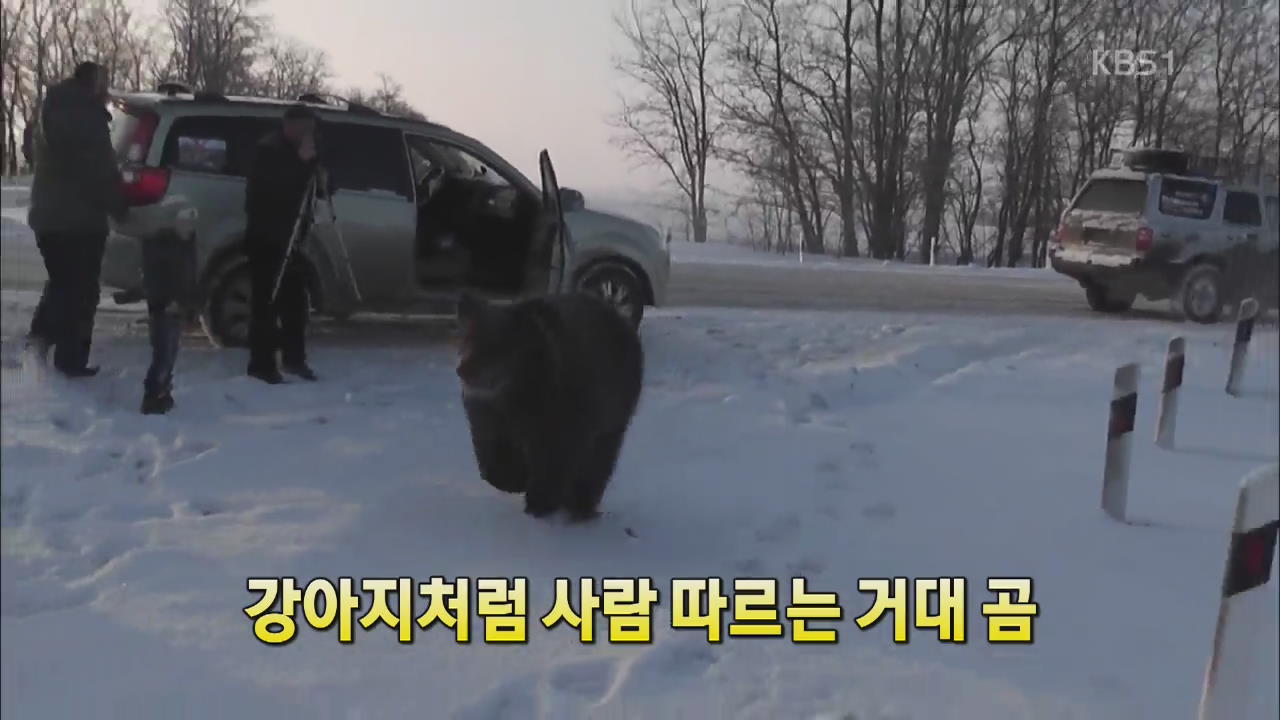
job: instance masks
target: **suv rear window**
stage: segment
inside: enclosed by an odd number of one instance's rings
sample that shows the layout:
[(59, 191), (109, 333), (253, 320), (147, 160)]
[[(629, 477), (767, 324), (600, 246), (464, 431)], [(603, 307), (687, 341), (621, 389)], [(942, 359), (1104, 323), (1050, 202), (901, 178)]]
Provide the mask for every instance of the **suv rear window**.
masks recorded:
[(1167, 216), (1201, 220), (1209, 218), (1212, 214), (1217, 195), (1217, 186), (1210, 183), (1174, 178), (1164, 178), (1161, 183), (1159, 207), (1160, 212)]
[(1257, 195), (1249, 192), (1228, 192), (1224, 202), (1224, 211), (1223, 215), (1225, 223), (1252, 226), (1259, 226), (1263, 223)]
[(1077, 210), (1141, 215), (1146, 205), (1147, 190), (1146, 182), (1139, 180), (1107, 179), (1090, 180), (1072, 208)]

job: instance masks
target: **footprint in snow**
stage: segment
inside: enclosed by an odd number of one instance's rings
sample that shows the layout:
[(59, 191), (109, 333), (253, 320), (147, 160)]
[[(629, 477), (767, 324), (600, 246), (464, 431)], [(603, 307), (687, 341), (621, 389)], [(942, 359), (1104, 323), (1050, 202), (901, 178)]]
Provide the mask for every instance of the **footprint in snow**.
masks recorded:
[(561, 692), (579, 697), (591, 703), (600, 702), (614, 685), (618, 675), (618, 664), (615, 658), (604, 658), (564, 664), (552, 670), (549, 681), (552, 688)]
[(689, 630), (651, 647), (627, 667), (620, 686), (620, 695), (631, 698), (648, 698), (671, 694), (681, 686), (698, 685), (704, 682), (708, 672), (720, 662), (720, 648), (707, 643), (704, 631)]
[(879, 463), (876, 457), (876, 447), (874, 443), (866, 441), (856, 441), (850, 444), (850, 449), (854, 454), (860, 467), (870, 469), (874, 469), (878, 467)]
[(893, 504), (886, 502), (882, 502), (864, 507), (861, 513), (865, 518), (876, 520), (886, 520), (891, 519), (896, 516), (896, 508)]
[(199, 459), (216, 449), (217, 445), (209, 442), (197, 440), (190, 440), (180, 434), (173, 442), (170, 450), (167, 454), (168, 464), (173, 465)]
[(779, 516), (765, 526), (755, 531), (755, 537), (758, 542), (769, 544), (774, 544), (786, 541), (796, 536), (800, 532), (801, 524), (799, 516), (794, 513), (787, 513)]
[(801, 557), (803, 558), (786, 563), (785, 567), (790, 576), (806, 578), (819, 575), (825, 572), (827, 568), (826, 562), (820, 559), (812, 557)]
[(484, 693), (474, 701), (464, 706), (451, 715), (456, 720), (534, 720), (538, 719), (539, 693), (537, 678), (526, 676), (502, 684)]
[(815, 469), (820, 478), (820, 488), (827, 492), (842, 492), (848, 490), (850, 483), (848, 475), (844, 471), (843, 465), (838, 460), (832, 459), (826, 459), (818, 464)]

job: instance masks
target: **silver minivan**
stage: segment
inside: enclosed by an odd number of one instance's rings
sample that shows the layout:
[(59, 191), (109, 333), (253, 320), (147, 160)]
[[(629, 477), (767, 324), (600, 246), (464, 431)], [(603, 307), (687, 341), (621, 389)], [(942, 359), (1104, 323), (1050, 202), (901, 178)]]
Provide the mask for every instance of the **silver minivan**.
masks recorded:
[[(541, 153), (539, 186), (482, 143), (438, 124), (386, 115), (357, 104), (311, 95), (299, 98), (320, 116), (320, 149), (334, 191), (332, 205), (319, 200), (310, 241), (304, 244), (311, 303), (317, 313), (340, 318), (359, 312), (441, 312), (464, 290), (494, 299), (512, 299), (579, 290), (601, 295), (637, 326), (646, 307), (664, 303), (670, 268), (669, 238), (639, 221), (587, 209), (581, 193), (559, 186), (547, 151)], [(290, 102), (192, 93), (182, 86), (164, 85), (155, 93), (133, 93), (112, 98), (112, 138), (125, 176), (130, 218), (114, 226), (103, 261), (102, 281), (122, 304), (141, 300), (140, 238), (178, 236), (175, 227), (194, 227), (201, 322), (208, 336), (220, 346), (245, 346), (250, 304), (249, 274), (243, 250), (245, 180), (257, 142), (277, 127)]]
[(1188, 169), (1188, 158), (1176, 150), (1143, 150), (1131, 152), (1126, 166), (1101, 169), (1092, 174), (1065, 210), (1049, 255), (1053, 269), (1078, 281), (1084, 289), (1089, 306), (1096, 311), (1113, 313), (1128, 310), (1139, 294), (1151, 300), (1170, 300), (1175, 314), (1203, 323), (1216, 322), (1226, 308), (1252, 296), (1265, 308), (1276, 308), (1280, 238), (1280, 197), (1275, 190), (1194, 173)]

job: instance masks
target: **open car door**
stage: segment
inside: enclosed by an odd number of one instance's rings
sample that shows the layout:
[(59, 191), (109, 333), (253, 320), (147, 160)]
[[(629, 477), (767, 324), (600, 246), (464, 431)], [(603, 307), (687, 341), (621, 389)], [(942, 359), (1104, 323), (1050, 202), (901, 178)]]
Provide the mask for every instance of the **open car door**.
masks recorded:
[(548, 152), (544, 149), (539, 155), (542, 195), (542, 212), (532, 239), (525, 271), (524, 297), (532, 297), (556, 293), (561, 290), (569, 255), (570, 241), (562, 207), (560, 190)]

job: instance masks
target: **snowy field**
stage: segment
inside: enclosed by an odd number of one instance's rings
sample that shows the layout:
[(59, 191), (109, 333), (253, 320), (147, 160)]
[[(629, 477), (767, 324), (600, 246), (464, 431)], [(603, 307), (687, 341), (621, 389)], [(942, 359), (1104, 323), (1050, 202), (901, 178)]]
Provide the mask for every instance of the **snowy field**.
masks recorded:
[(883, 261), (866, 258), (841, 258), (819, 255), (806, 255), (802, 258), (795, 253), (785, 255), (756, 250), (748, 246), (716, 242), (701, 244), (674, 241), (671, 245), (673, 262), (742, 265), (765, 267), (780, 266), (858, 271), (863, 270), (970, 275), (977, 273), (988, 273), (1002, 277), (1074, 282), (1054, 273), (1051, 268), (988, 268), (980, 265), (958, 266), (951, 264), (930, 265), (895, 261)]
[[(1279, 439), (1276, 329), (1258, 329), (1241, 399), (1222, 393), (1231, 330), (1131, 319), (966, 319), (874, 314), (663, 310), (645, 319), (646, 392), (597, 525), (575, 527), (525, 517), (519, 498), (499, 494), (479, 480), (459, 402), (448, 326), (409, 327), (400, 342), (317, 340), (313, 358), (324, 382), (269, 388), (243, 377), (243, 353), (215, 351), (194, 339), (181, 358), (176, 410), (167, 418), (137, 415), (147, 348), (140, 331), (101, 340), (94, 353), (105, 372), (90, 381), (35, 380), (18, 362), (31, 296), (9, 293), (3, 306), (3, 458), (2, 711), (21, 718), (588, 718), (1169, 720), (1194, 717), (1211, 641), (1236, 485), (1244, 473), (1275, 458)], [(258, 601), (246, 578), (316, 578), (528, 578), (528, 643), (488, 644), (474, 603), (468, 645), (437, 623), (402, 645), (387, 625), (355, 626), (352, 644), (303, 624), (287, 646), (262, 645), (243, 610)], [(810, 592), (837, 592), (844, 617), (812, 626), (839, 630), (835, 645), (796, 644), (784, 618), (785, 638), (730, 637), (713, 646), (701, 631), (671, 629), (671, 578), (780, 578), (783, 605), (795, 576), (808, 578)], [(651, 644), (612, 645), (599, 613), (592, 645), (569, 626), (543, 627), (557, 577), (652, 578), (658, 593)], [(907, 644), (894, 644), (891, 618), (863, 631), (853, 621), (872, 605), (858, 578), (967, 577), (966, 643), (941, 643), (935, 630), (911, 628)], [(1131, 511), (1150, 526), (1117, 525), (1099, 510), (1104, 428), (1114, 367), (1130, 360), (1143, 364)], [(1039, 610), (1031, 645), (990, 644), (980, 604), (992, 601), (986, 577), (1032, 577)], [(1166, 341), (1177, 331), (1190, 345), (1177, 452), (1151, 446), (1156, 389)], [(1260, 625), (1255, 718), (1277, 717), (1277, 627), (1273, 616)], [(360, 618), (372, 596), (360, 594)]]

